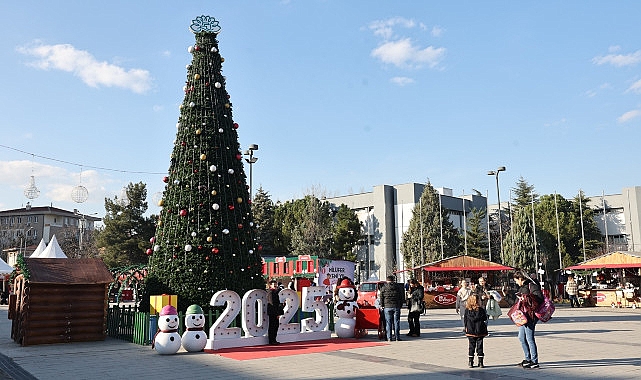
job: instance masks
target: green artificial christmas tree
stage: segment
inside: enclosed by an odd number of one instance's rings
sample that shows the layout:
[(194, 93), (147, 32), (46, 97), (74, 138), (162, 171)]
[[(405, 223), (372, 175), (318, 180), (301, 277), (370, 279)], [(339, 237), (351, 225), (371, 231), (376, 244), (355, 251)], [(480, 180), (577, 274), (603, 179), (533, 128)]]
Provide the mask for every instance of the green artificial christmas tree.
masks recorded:
[(153, 284), (160, 283), (165, 291), (178, 295), (179, 309), (194, 303), (208, 308), (212, 296), (217, 290), (230, 289), (242, 296), (247, 290), (265, 287), (262, 275), (262, 260), (257, 250), (248, 189), (237, 132), (238, 124), (233, 121), (231, 104), (222, 70), (223, 59), (219, 53), (217, 37), (220, 29), (216, 20), (208, 16), (201, 16), (192, 21), (190, 28), (195, 35), (196, 44), (187, 49), (193, 56), (191, 64), (187, 66), (187, 80), (184, 88), (185, 96), (180, 108), (180, 114), (168, 175), (163, 179), (166, 184), (160, 203), (161, 210), (151, 248), (146, 252), (150, 255), (149, 272)]

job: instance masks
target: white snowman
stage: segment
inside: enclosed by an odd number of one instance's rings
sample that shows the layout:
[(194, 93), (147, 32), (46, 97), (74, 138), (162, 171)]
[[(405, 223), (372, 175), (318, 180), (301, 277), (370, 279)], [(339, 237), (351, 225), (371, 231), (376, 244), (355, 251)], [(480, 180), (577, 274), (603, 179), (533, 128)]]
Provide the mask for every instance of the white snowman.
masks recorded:
[(156, 334), (152, 346), (159, 354), (175, 354), (181, 348), (181, 337), (178, 333), (179, 321), (178, 313), (175, 307), (169, 305), (162, 307), (158, 320), (158, 326), (159, 330)]
[(199, 305), (193, 304), (188, 307), (185, 316), (185, 331), (182, 336), (182, 347), (189, 352), (199, 352), (203, 350), (207, 342), (207, 336), (204, 330), (205, 317), (202, 309)]
[(343, 278), (336, 288), (338, 299), (335, 306), (335, 313), (338, 318), (335, 324), (335, 333), (340, 338), (352, 338), (355, 336), (356, 316), (356, 309), (358, 308), (356, 300), (357, 294), (355, 286), (349, 278)]

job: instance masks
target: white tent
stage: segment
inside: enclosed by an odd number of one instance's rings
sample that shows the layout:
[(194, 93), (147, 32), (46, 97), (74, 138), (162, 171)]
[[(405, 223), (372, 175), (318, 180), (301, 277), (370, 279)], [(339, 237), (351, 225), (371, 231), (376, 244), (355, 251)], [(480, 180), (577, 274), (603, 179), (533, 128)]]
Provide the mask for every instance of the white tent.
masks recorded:
[(32, 254), (28, 257), (33, 258), (35, 258), (39, 256), (46, 248), (46, 244), (44, 243), (44, 239), (41, 239), (40, 243), (39, 244)]
[(63, 251), (59, 245), (55, 236), (55, 234), (43, 252), (42, 252), (35, 258), (67, 258)]
[(13, 272), (14, 268), (7, 264), (4, 260), (0, 258), (0, 275), (4, 275), (9, 274)]

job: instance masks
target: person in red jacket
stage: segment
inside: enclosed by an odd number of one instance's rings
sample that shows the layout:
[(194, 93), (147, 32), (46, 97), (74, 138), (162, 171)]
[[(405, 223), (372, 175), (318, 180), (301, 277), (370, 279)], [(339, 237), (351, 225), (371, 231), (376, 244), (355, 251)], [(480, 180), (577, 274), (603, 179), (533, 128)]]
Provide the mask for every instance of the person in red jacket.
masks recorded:
[(535, 332), (535, 328), (538, 321), (533, 309), (542, 303), (544, 299), (541, 287), (535, 282), (522, 270), (516, 270), (513, 275), (514, 281), (519, 287), (516, 295), (520, 298), (528, 298), (526, 304), (530, 305), (527, 313), (528, 322), (520, 327), (519, 325), (518, 337), (523, 349), (525, 358), (519, 365), (524, 368), (533, 369), (539, 368), (538, 355), (538, 351), (534, 336)]

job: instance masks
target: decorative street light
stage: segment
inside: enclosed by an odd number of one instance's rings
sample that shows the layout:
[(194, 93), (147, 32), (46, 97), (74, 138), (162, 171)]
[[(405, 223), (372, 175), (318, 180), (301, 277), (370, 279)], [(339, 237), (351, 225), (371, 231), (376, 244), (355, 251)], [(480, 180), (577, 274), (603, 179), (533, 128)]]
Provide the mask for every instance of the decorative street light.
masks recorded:
[(258, 158), (253, 156), (253, 152), (258, 149), (258, 145), (256, 144), (250, 144), (248, 148), (243, 154), (247, 156), (249, 156), (249, 158), (245, 158), (246, 162), (249, 163), (249, 167), (250, 191), (250, 200), (253, 200), (252, 191), (252, 168), (253, 164), (257, 162)]
[(488, 171), (487, 175), (495, 176), (496, 180), (497, 193), (498, 207), (498, 214), (499, 236), (499, 243), (501, 262), (504, 261), (503, 257), (502, 242), (502, 226), (501, 205), (500, 196), (499, 177), (499, 173), (506, 170), (506, 166), (499, 166), (496, 171), (492, 170), (493, 171)]

